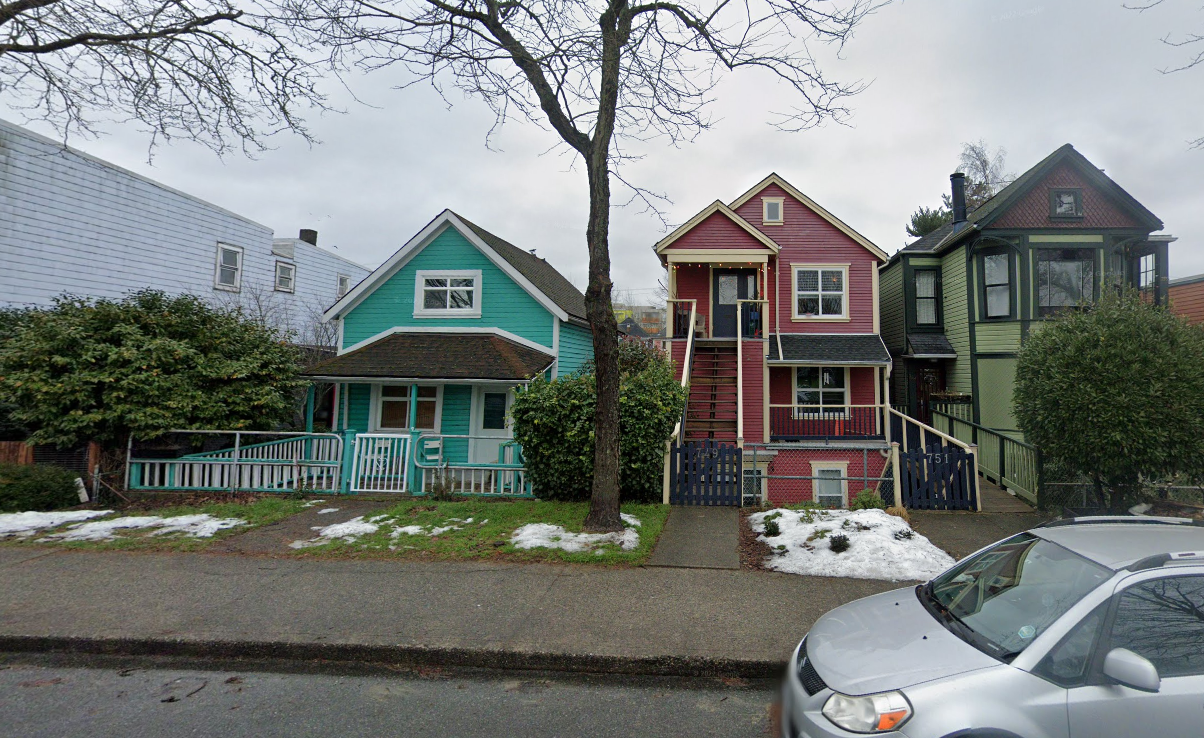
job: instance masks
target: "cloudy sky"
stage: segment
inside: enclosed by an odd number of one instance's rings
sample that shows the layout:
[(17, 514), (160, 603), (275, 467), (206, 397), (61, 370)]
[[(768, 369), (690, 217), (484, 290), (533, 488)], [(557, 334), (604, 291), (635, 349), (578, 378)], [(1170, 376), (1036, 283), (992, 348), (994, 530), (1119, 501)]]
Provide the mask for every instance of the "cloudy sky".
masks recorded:
[[(1163, 220), (1167, 231), (1180, 238), (1171, 248), (1171, 277), (1204, 273), (1204, 150), (1189, 150), (1188, 141), (1204, 136), (1204, 67), (1170, 75), (1159, 71), (1182, 64), (1189, 54), (1161, 43), (1167, 33), (1204, 32), (1204, 13), (1196, 0), (1170, 0), (1144, 13), (1126, 10), (1120, 0), (897, 0), (866, 20), (840, 58), (825, 65), (829, 76), (872, 83), (850, 103), (855, 115), (848, 126), (831, 124), (801, 133), (780, 133), (767, 125), (770, 112), (790, 106), (789, 91), (762, 75), (741, 73), (725, 78), (712, 111), (717, 123), (694, 142), (675, 149), (659, 144), (644, 149), (645, 158), (625, 169), (626, 178), (669, 197), (668, 221), (676, 226), (717, 198), (729, 202), (773, 170), (890, 253), (905, 244), (904, 224), (917, 205), (938, 205), (964, 142), (981, 139), (1006, 150), (1009, 171), (1018, 174), (1068, 141)], [(351, 79), (354, 91), (372, 107), (347, 102), (346, 114), (331, 114), (311, 121), (321, 145), (280, 137), (274, 150), (254, 160), (217, 158), (198, 146), (180, 142), (160, 148), (147, 164), (147, 138), (115, 128), (96, 140), (71, 140), (79, 148), (262, 222), (284, 236), (315, 227), (322, 243), (368, 266), (377, 266), (444, 207), (453, 209), (519, 246), (535, 249), (582, 288), (586, 281), (585, 220), (588, 203), (583, 169), (556, 149), (554, 135), (522, 121), (509, 124), (487, 149), (484, 141), (493, 119), (481, 102), (452, 95), (450, 107), (429, 88), (392, 89), (402, 76)], [(615, 287), (646, 297), (663, 273), (649, 246), (665, 234), (658, 220), (634, 207), (614, 211), (611, 246)]]

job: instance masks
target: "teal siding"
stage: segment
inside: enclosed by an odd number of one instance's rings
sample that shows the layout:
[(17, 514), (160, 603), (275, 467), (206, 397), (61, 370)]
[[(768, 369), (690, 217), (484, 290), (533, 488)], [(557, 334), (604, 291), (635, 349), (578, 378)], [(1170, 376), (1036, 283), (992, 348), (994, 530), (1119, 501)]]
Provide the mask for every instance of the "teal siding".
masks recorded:
[(592, 332), (587, 328), (562, 322), (560, 329), (558, 375), (562, 376), (576, 371), (588, 360), (593, 358)]
[(348, 386), (347, 416), (343, 423), (344, 428), (365, 432), (369, 431), (369, 411), (371, 396), (371, 386), (367, 384), (352, 384)]
[[(398, 271), (374, 290), (343, 318), (343, 346), (348, 347), (396, 326), (499, 328), (548, 347), (553, 343), (553, 315), (453, 228), (448, 227)], [(417, 270), (478, 269), (482, 271), (481, 318), (414, 318), (415, 279)]]
[[(443, 391), (443, 399), (441, 411), (441, 432), (446, 435), (468, 435), (470, 431), (470, 420), (472, 387), (465, 385), (445, 385)], [(453, 439), (444, 440), (444, 459), (451, 462), (468, 462), (468, 439)]]

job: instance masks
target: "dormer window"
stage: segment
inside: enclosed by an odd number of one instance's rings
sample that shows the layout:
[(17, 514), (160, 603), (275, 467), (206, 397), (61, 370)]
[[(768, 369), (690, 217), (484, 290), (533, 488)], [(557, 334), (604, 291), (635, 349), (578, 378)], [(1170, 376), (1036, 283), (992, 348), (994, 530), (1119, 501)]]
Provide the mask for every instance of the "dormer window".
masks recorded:
[(426, 271), (421, 269), (416, 275), (414, 318), (448, 317), (453, 318), (479, 318), (481, 314), (480, 296), (482, 272), (478, 270)]
[(783, 198), (762, 198), (763, 208), (763, 225), (778, 225), (783, 224), (784, 220), (783, 207)]

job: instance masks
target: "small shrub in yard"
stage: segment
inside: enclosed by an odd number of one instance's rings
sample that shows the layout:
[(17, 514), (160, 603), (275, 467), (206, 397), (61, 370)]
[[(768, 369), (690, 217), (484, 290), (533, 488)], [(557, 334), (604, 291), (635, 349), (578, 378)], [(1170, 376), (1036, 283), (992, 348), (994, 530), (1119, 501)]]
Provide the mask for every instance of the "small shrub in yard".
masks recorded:
[(829, 542), (829, 547), (832, 552), (838, 554), (848, 550), (850, 547), (850, 541), (847, 535), (843, 534), (837, 534), (830, 537)]
[(914, 537), (914, 531), (909, 528), (896, 530), (893, 535), (895, 539), (900, 541), (909, 540)]
[(899, 518), (910, 524), (910, 518), (906, 508), (899, 506), (890, 506), (884, 511), (888, 514)]
[(886, 505), (879, 494), (875, 491), (867, 488), (858, 493), (849, 505), (849, 510), (876, 509), (885, 509)]
[(780, 535), (780, 529), (776, 519), (766, 519), (764, 522), (764, 537), (775, 537)]
[(0, 464), (0, 512), (48, 511), (80, 504), (75, 485), (77, 474), (57, 467), (28, 465)]

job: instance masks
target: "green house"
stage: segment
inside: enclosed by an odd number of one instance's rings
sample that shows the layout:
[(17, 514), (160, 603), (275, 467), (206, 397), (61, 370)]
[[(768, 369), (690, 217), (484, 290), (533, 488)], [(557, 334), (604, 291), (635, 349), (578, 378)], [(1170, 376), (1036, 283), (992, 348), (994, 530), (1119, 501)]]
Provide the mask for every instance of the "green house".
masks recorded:
[(892, 402), (906, 406), (908, 414), (930, 423), (933, 400), (962, 405), (958, 415), (992, 429), (1017, 432), (1012, 399), (1017, 352), (1027, 335), (1062, 312), (1092, 301), (1108, 286), (1130, 286), (1144, 291), (1155, 303), (1166, 301), (1169, 236), (1154, 235), (1164, 227), (1158, 218), (1067, 143), (977, 208), (966, 212), (963, 174), (952, 174), (953, 221), (900, 250), (880, 270), (881, 333), (894, 361), (891, 383)]
[[(579, 369), (593, 354), (583, 294), (542, 258), (513, 245), (446, 209), (323, 315), (339, 325), (338, 354), (305, 372), (312, 380), (336, 385), (331, 427), (336, 431), (356, 431), (356, 476), (350, 491), (400, 491), (399, 484), (418, 490), (431, 481), (403, 483), (384, 473), (370, 474), (366, 469), (401, 469), (399, 458), (417, 452), (418, 463), (462, 468), (457, 479), (469, 486), (463, 491), (497, 492), (497, 475), (489, 472), (490, 464), (518, 465), (507, 413), (517, 388), (542, 375), (551, 378)], [(468, 489), (478, 482), (490, 489)]]

